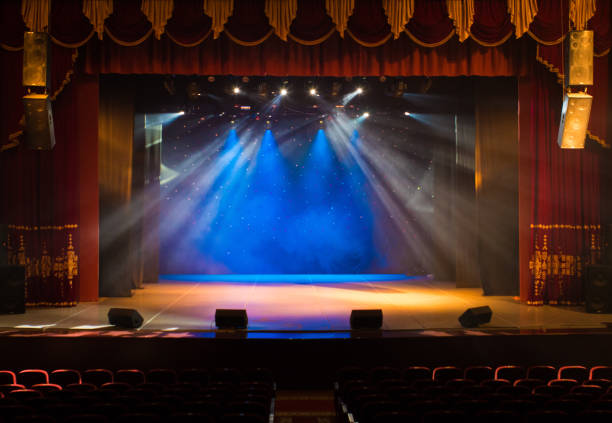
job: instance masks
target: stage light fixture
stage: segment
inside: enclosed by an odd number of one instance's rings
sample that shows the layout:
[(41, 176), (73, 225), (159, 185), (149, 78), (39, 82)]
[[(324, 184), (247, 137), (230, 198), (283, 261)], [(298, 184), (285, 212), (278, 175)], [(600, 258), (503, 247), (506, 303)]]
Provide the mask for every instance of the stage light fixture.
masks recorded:
[(363, 92), (363, 88), (359, 87), (356, 89), (356, 93), (358, 94), (362, 94)]
[(342, 85), (340, 82), (336, 81), (332, 83), (331, 96), (333, 97), (337, 97), (340, 93), (342, 89)]
[(579, 149), (584, 148), (585, 141), (592, 101), (592, 96), (585, 93), (565, 93), (558, 135), (558, 146), (564, 149)]
[(241, 91), (239, 87), (237, 86), (236, 85), (233, 89), (233, 93), (235, 94), (239, 94)]
[(368, 119), (370, 115), (369, 112), (364, 112), (362, 116), (367, 119), (367, 117)]
[(125, 328), (136, 328), (140, 327), (143, 323), (143, 318), (137, 310), (133, 309), (115, 308), (111, 308), (108, 312), (108, 319), (110, 324), (114, 326)]
[(186, 113), (184, 112), (186, 111), (182, 110), (178, 112), (179, 115), (183, 115)]
[(283, 96), (287, 95), (288, 92), (286, 88), (281, 88), (280, 93), (281, 96)]
[(404, 113), (405, 116), (410, 116), (410, 112), (406, 111)]
[(489, 323), (491, 319), (492, 315), (492, 309), (488, 306), (481, 306), (467, 309), (458, 319), (462, 327), (471, 328), (476, 327), (482, 324)]
[(317, 90), (314, 88), (310, 88), (309, 93), (310, 95), (315, 96), (317, 95)]

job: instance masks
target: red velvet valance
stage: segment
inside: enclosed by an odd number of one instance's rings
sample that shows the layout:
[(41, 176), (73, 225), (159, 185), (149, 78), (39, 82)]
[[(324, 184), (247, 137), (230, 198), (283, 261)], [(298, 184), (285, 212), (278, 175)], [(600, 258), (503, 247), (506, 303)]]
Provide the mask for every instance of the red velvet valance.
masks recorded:
[[(456, 40), (454, 24), (449, 16), (445, 0), (415, 0), (415, 8), (413, 16), (405, 27), (405, 35), (394, 41), (381, 0), (355, 0), (354, 10), (348, 21), (347, 30), (344, 36), (363, 46), (374, 47), (388, 43), (392, 45), (406, 38), (421, 46), (436, 47), (450, 40)], [(247, 46), (259, 45), (270, 38), (276, 38), (264, 12), (264, 0), (234, 0), (234, 11), (224, 27), (224, 35), (236, 44)], [(174, 12), (167, 24), (162, 39), (167, 38), (177, 45), (192, 47), (212, 38), (212, 19), (203, 13), (202, 0), (183, 0), (174, 2)], [(105, 21), (105, 37), (125, 46), (133, 46), (154, 38), (151, 24), (141, 10), (141, 0), (114, 0), (113, 12)], [(479, 0), (474, 3), (474, 22), (470, 29), (471, 39), (485, 46), (499, 45), (515, 35), (514, 25), (510, 21), (507, 0)], [(50, 32), (54, 42), (65, 47), (77, 47), (86, 43), (94, 34), (94, 28), (82, 12), (82, 1), (78, 0), (51, 1)], [(297, 14), (290, 27), (289, 39), (296, 43), (307, 45), (321, 44), (336, 32), (334, 24), (325, 9), (325, 0), (298, 0)], [(569, 0), (539, 0), (537, 14), (527, 34), (542, 44), (559, 44), (568, 29)], [(21, 0), (5, 0), (0, 3), (0, 46), (6, 49), (20, 48), (25, 27), (21, 14)], [(596, 15), (589, 21), (588, 28), (595, 30), (596, 54), (602, 54), (610, 48), (611, 37), (608, 0), (596, 0)]]

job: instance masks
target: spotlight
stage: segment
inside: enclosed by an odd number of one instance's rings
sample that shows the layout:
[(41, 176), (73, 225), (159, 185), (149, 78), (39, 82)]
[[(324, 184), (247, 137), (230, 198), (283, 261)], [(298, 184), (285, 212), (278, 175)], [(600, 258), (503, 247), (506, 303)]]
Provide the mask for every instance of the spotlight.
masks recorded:
[(404, 113), (405, 116), (410, 116), (410, 112), (406, 111)]
[(368, 118), (370, 116), (369, 112), (364, 112), (362, 116), (365, 118)]
[(188, 99), (193, 101), (196, 100), (202, 96), (202, 90), (198, 82), (194, 81), (192, 81), (187, 85), (186, 90), (186, 92)]
[(243, 76), (241, 79), (243, 83), (248, 83), (249, 81), (249, 77), (247, 76)]
[(186, 113), (184, 112), (186, 111), (182, 110), (178, 112), (179, 115), (183, 115)]
[(267, 98), (268, 94), (268, 84), (265, 82), (263, 82), (258, 85), (258, 96), (262, 97), (263, 98)]
[(287, 95), (288, 92), (286, 88), (282, 88), (280, 91), (280, 95), (283, 96)]
[(317, 92), (315, 88), (311, 88), (309, 91), (310, 95), (315, 96), (317, 95)]
[(357, 95), (358, 94), (362, 94), (363, 93), (363, 89), (360, 87), (359, 86), (356, 90)]
[(394, 89), (394, 93), (393, 93), (395, 97), (400, 97), (403, 95), (407, 88), (407, 86), (405, 82), (401, 80), (397, 80), (395, 84)]
[(240, 92), (240, 88), (237, 86), (233, 88), (233, 93), (235, 94), (239, 94)]

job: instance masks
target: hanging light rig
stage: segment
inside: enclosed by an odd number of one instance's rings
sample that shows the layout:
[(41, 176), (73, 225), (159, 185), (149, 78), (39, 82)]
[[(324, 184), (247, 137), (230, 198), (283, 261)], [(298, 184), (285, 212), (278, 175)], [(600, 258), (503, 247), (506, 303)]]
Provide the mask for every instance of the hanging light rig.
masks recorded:
[(564, 64), (565, 74), (563, 82), (564, 88), (564, 98), (557, 141), (560, 148), (565, 149), (580, 149), (584, 148), (592, 102), (592, 96), (587, 93), (587, 86), (593, 86), (593, 31), (587, 30), (580, 31), (570, 31), (567, 37), (569, 41), (565, 45)]

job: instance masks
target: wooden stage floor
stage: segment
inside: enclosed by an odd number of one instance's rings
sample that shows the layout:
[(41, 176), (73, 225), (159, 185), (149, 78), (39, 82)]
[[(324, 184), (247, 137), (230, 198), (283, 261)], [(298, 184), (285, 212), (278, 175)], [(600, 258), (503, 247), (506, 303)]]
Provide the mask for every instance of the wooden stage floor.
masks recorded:
[(217, 308), (235, 308), (247, 310), (249, 321), (248, 331), (277, 332), (314, 332), (310, 336), (317, 337), (316, 332), (340, 332), (350, 330), (349, 316), (352, 309), (382, 308), (384, 317), (383, 331), (418, 331), (423, 335), (444, 336), (446, 330), (457, 330), (461, 328), (457, 319), (467, 308), (488, 305), (494, 310), (491, 322), (472, 332), (511, 329), (547, 330), (552, 329), (606, 329), (612, 324), (612, 315), (587, 314), (582, 307), (548, 306), (534, 307), (523, 305), (515, 298), (502, 296), (483, 296), (480, 289), (458, 289), (451, 283), (433, 281), (426, 278), (407, 278), (400, 280), (323, 281), (278, 280), (274, 281), (248, 280), (227, 281), (201, 280), (190, 280), (161, 279), (158, 284), (148, 284), (142, 289), (135, 289), (131, 298), (101, 298), (97, 303), (82, 303), (72, 308), (29, 308), (24, 315), (0, 315), (0, 328), (98, 330), (108, 330), (107, 312), (111, 307), (134, 308), (141, 313), (145, 322), (140, 330), (169, 332), (214, 331), (214, 313)]

